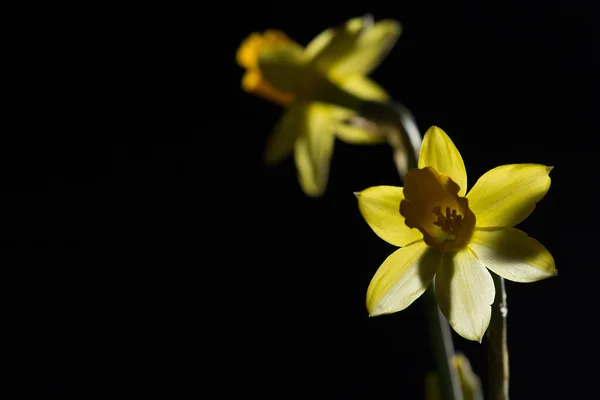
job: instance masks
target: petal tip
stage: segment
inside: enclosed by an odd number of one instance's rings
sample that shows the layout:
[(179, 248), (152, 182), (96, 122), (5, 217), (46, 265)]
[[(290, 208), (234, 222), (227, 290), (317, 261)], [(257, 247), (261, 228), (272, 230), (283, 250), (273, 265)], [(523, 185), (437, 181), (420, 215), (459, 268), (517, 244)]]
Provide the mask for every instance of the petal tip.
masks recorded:
[(479, 335), (475, 334), (471, 336), (469, 335), (460, 335), (465, 339), (480, 343), (481, 345), (484, 335), (485, 337), (485, 331), (483, 334)]
[(389, 22), (390, 24), (397, 33), (397, 34), (401, 34), (403, 27), (402, 23), (399, 21), (394, 19), (390, 19)]
[(488, 329), (489, 323), (488, 321), (488, 324), (481, 334), (478, 334), (473, 331), (474, 330), (468, 331), (460, 328), (460, 326), (456, 324), (449, 321), (448, 322), (449, 324), (456, 333), (465, 339), (476, 342), (481, 343), (483, 338), (485, 334)]
[(546, 166), (546, 170), (548, 174), (554, 169), (554, 166)]
[(389, 314), (388, 312), (382, 312), (379, 310), (368, 310), (369, 315), (370, 319), (372, 317), (377, 317), (382, 315)]
[(379, 308), (377, 304), (372, 304), (372, 300), (371, 298), (367, 298), (367, 302), (366, 306), (369, 317), (376, 317), (382, 315), (387, 313), (383, 312), (380, 306)]
[(434, 134), (445, 134), (445, 132), (439, 127), (435, 125), (433, 125), (426, 131), (426, 135), (427, 133)]
[(311, 190), (304, 188), (302, 188), (302, 190), (308, 197), (316, 199), (319, 198), (323, 197), (324, 193), (324, 190)]
[(378, 22), (378, 24), (379, 24), (386, 27), (388, 36), (389, 37), (396, 39), (401, 35), (402, 31), (402, 25), (398, 20), (392, 19), (385, 19)]
[(357, 198), (359, 198), (361, 194), (361, 192), (353, 192), (354, 196)]

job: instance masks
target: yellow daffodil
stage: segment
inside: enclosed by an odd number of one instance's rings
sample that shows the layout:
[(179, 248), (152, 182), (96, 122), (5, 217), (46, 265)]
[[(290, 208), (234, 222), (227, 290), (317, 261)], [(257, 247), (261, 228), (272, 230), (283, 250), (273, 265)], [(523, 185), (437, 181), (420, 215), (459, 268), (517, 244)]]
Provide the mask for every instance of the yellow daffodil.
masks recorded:
[(398, 21), (384, 20), (373, 24), (366, 18), (354, 18), (339, 28), (326, 30), (313, 39), (305, 48), (279, 31), (269, 30), (262, 34), (254, 33), (244, 40), (237, 52), (237, 62), (247, 70), (242, 81), (242, 89), (286, 107), (286, 111), (276, 126), (268, 142), (265, 155), (267, 163), (273, 164), (285, 158), (293, 151), (302, 189), (307, 194), (314, 197), (322, 195), (326, 187), (335, 136), (347, 142), (358, 144), (378, 143), (385, 139), (382, 135), (361, 128), (359, 124), (347, 123), (358, 119), (356, 112), (352, 110), (362, 100), (385, 101), (388, 97), (384, 90), (366, 76), (382, 61), (398, 38), (401, 30)]
[(360, 212), (375, 233), (389, 243), (401, 247), (386, 259), (373, 277), (367, 292), (367, 309), (371, 316), (392, 313), (405, 309), (423, 293), (432, 281), (440, 308), (455, 331), (465, 338), (480, 342), (489, 324), (495, 293), (494, 283), (488, 269), (506, 279), (517, 282), (531, 282), (557, 275), (553, 257), (539, 242), (514, 227), (528, 216), (550, 188), (549, 167), (537, 164), (514, 164), (497, 167), (484, 174), (466, 195), (467, 179), (465, 167), (461, 156), (451, 139), (439, 127), (432, 127), (425, 134), (419, 156), (418, 167), (407, 172), (404, 179), (404, 187), (380, 186), (369, 188), (357, 194)]
[[(463, 353), (457, 353), (452, 357), (451, 362), (452, 367), (455, 369), (459, 378), (462, 394), (462, 400), (483, 400), (481, 385), (480, 379), (474, 372), (469, 361)], [(442, 399), (440, 391), (439, 378), (437, 373), (432, 371), (426, 375), (426, 400), (438, 400)]]

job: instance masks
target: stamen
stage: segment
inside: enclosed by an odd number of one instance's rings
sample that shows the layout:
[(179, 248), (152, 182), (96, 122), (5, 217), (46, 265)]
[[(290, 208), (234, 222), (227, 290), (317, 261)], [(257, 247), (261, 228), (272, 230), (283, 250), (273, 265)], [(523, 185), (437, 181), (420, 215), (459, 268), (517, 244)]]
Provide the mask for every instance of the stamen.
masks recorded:
[(441, 206), (437, 206), (432, 209), (432, 211), (437, 217), (437, 219), (434, 223), (434, 225), (439, 226), (442, 230), (444, 232), (451, 235), (458, 235), (463, 223), (463, 216), (461, 215), (454, 209), (451, 210), (449, 207), (446, 207), (444, 215), (441, 211)]

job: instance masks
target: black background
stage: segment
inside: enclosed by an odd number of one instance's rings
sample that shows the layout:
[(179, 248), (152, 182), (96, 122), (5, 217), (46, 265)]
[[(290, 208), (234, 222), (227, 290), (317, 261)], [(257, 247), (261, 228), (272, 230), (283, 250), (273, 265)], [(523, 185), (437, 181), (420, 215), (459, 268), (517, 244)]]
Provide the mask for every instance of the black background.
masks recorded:
[[(0, 148), (4, 212), (0, 229), (5, 277), (5, 330), (14, 335), (5, 345), (25, 364), (25, 383), (18, 387), (32, 398), (245, 398), (250, 395), (269, 398), (423, 398), (424, 374), (433, 367), (421, 299), (399, 314), (369, 319), (364, 304), (369, 279), (394, 248), (375, 236), (361, 217), (352, 193), (375, 185), (400, 185), (388, 146), (353, 146), (337, 141), (327, 191), (321, 199), (310, 199), (300, 191), (292, 158), (273, 168), (262, 164), (265, 140), (282, 109), (241, 91), (242, 70), (235, 62), (235, 49), (249, 32), (280, 28), (303, 45), (324, 29), (365, 13), (401, 21), (404, 31), (392, 53), (371, 76), (414, 113), (421, 132), (436, 124), (448, 133), (464, 157), (470, 186), (486, 171), (501, 164), (531, 162), (553, 165), (551, 190), (520, 228), (543, 243), (554, 254), (559, 276), (530, 285), (507, 282), (512, 398), (563, 398), (562, 391), (583, 392), (590, 383), (596, 336), (594, 326), (597, 220), (594, 126), (591, 120), (591, 78), (593, 47), (589, 38), (591, 8), (583, 2), (467, 2), (443, 5), (431, 2), (372, 1), (354, 6), (343, 2), (254, 2), (177, 6), (173, 5), (33, 7), (14, 12), (15, 28), (8, 38), (11, 93)], [(466, 355), (486, 385), (486, 346), (455, 337), (455, 346)]]

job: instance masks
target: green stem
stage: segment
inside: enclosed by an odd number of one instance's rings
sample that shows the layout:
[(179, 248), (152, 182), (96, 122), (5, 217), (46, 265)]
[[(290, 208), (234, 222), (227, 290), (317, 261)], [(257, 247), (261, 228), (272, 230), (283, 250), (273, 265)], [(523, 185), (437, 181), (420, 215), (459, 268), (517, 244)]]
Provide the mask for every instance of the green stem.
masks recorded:
[[(416, 168), (418, 164), (418, 156), (421, 144), (421, 138), (412, 115), (408, 109), (399, 103), (390, 103), (386, 104), (374, 102), (364, 102), (359, 110), (361, 116), (375, 123), (382, 132), (386, 134), (389, 143), (392, 148), (395, 162), (402, 180), (407, 169)], [(450, 327), (439, 308), (431, 285), (424, 294), (427, 318), (433, 351), (440, 383), (440, 392), (443, 400), (463, 400), (462, 390), (456, 369), (452, 366), (451, 361), (454, 354), (454, 349)]]
[(507, 328), (506, 319), (508, 310), (507, 307), (504, 279), (491, 271), (494, 282), (496, 293), (494, 302), (492, 306), (492, 314), (489, 328), (487, 333), (488, 339), (488, 356), (489, 386), (490, 400), (509, 400), (509, 363), (507, 341)]
[(456, 368), (454, 368), (451, 362), (454, 353), (451, 330), (445, 318), (439, 309), (432, 286), (430, 286), (425, 293), (425, 303), (432, 346), (440, 383), (440, 391), (443, 400), (450, 399), (463, 400), (462, 390)]

